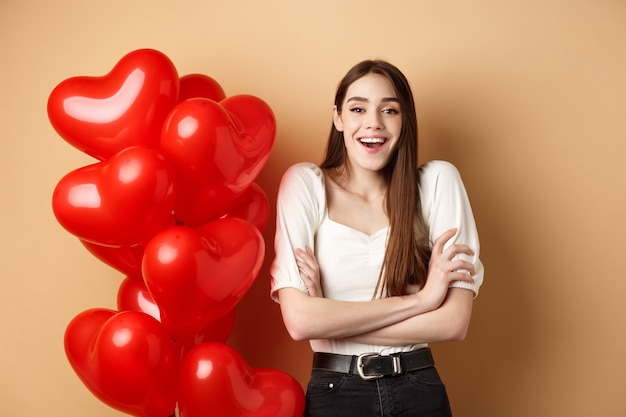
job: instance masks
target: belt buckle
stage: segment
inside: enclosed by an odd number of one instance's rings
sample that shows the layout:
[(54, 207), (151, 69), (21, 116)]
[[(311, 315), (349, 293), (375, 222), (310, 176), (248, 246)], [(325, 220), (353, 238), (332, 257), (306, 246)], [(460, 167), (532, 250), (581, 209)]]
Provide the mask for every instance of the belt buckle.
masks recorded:
[(365, 375), (364, 370), (364, 366), (363, 361), (365, 358), (376, 357), (381, 356), (377, 353), (365, 353), (358, 355), (356, 365), (357, 371), (360, 377), (364, 380), (371, 380), (378, 379), (383, 377), (383, 375)]

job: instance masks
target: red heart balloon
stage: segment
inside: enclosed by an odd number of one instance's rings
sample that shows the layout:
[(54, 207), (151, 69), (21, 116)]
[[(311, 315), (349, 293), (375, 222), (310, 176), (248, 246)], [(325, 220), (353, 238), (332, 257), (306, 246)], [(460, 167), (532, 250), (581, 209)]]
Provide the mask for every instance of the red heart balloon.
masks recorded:
[(229, 217), (234, 217), (246, 220), (253, 224), (263, 233), (268, 221), (270, 206), (267, 196), (261, 187), (254, 182), (240, 197), (236, 199), (226, 216)]
[(267, 161), (275, 138), (275, 119), (272, 111), (266, 103), (254, 96), (240, 95), (230, 97), (218, 103), (212, 100), (201, 98), (188, 99), (177, 104), (168, 117), (164, 126), (161, 142), (161, 150), (174, 163), (177, 175), (177, 196), (174, 210), (176, 217), (187, 225), (196, 226), (217, 218), (227, 213), (235, 201), (252, 184)]
[[(130, 246), (124, 246), (120, 247), (106, 246), (101, 245), (79, 239), (80, 243), (93, 255), (99, 260), (128, 276), (139, 280), (143, 284), (143, 279), (141, 271), (141, 265), (145, 244)], [(170, 217), (168, 224), (165, 226), (172, 226), (176, 224), (175, 218)]]
[(205, 328), (228, 313), (245, 294), (260, 271), (265, 252), (263, 237), (255, 226), (244, 220), (233, 218), (223, 218), (208, 223), (198, 228), (184, 226), (170, 227), (160, 232), (149, 241), (144, 252), (142, 267), (144, 280), (160, 310), (162, 323), (176, 339), (188, 340)]
[(182, 77), (181, 77), (179, 82), (180, 86), (179, 101), (182, 101), (191, 98), (196, 98), (201, 97), (210, 99), (218, 102), (224, 99), (226, 96), (224, 91), (217, 81), (211, 77), (203, 74), (188, 74)]
[(204, 417), (209, 416), (232, 417), (301, 417), (304, 410), (304, 392), (298, 382), (291, 376), (278, 370), (258, 368), (250, 368), (236, 350), (225, 344), (212, 342), (200, 345), (187, 354), (181, 363), (178, 388), (178, 402), (181, 417)]
[(93, 255), (104, 263), (127, 275), (142, 281), (141, 270), (141, 262), (143, 255), (144, 245), (117, 247), (104, 246), (89, 242), (79, 239), (82, 245)]
[(60, 180), (53, 193), (53, 211), (60, 224), (67, 230), (82, 240), (106, 246), (131, 246), (145, 243), (152, 236), (171, 222), (171, 214), (174, 202), (173, 173), (171, 165), (158, 150), (145, 147), (129, 147), (107, 160), (72, 171)]
[(59, 135), (72, 145), (82, 151), (101, 160), (107, 159), (128, 146), (139, 145), (158, 146), (163, 123), (171, 109), (178, 102), (179, 80), (176, 69), (171, 61), (161, 52), (149, 49), (141, 49), (129, 53), (122, 58), (107, 75), (96, 77), (83, 76), (66, 79), (55, 87), (48, 98), (47, 111), (50, 122)]
[[(145, 313), (160, 321), (160, 313), (159, 308), (143, 281), (128, 277), (123, 281), (118, 290), (117, 302), (118, 310), (123, 311), (136, 311)], [(200, 344), (210, 341), (226, 342), (230, 336), (235, 325), (236, 313), (234, 308), (223, 317), (217, 320), (196, 334), (192, 339), (180, 341), (177, 341), (177, 345), (181, 348), (181, 357), (192, 348)]]
[(118, 289), (117, 300), (118, 311), (133, 311), (142, 312), (151, 316), (160, 322), (160, 314), (159, 309), (143, 280), (133, 279), (135, 278), (127, 277), (122, 281)]
[(90, 309), (76, 316), (67, 327), (64, 340), (67, 358), (80, 379), (95, 396), (106, 404), (122, 412), (136, 416), (155, 417), (166, 417), (172, 414), (176, 403), (176, 379), (178, 368), (178, 351), (167, 333), (155, 319), (143, 313), (135, 312), (116, 312), (103, 309)]
[(181, 357), (183, 357), (192, 349), (204, 343), (211, 342), (217, 342), (226, 343), (233, 331), (236, 320), (236, 308), (233, 308), (222, 317), (213, 322), (207, 327), (198, 332), (192, 339), (176, 341), (181, 349)]

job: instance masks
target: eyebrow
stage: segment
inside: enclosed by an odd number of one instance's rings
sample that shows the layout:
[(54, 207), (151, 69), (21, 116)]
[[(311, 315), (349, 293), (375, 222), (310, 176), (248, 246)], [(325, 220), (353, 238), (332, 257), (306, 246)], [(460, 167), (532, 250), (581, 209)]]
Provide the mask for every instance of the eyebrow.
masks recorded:
[[(348, 99), (346, 102), (347, 103), (354, 101), (361, 102), (368, 102), (369, 100), (368, 98), (357, 96)], [(395, 97), (387, 97), (382, 99), (382, 102), (395, 102), (399, 103), (400, 102), (399, 98)]]

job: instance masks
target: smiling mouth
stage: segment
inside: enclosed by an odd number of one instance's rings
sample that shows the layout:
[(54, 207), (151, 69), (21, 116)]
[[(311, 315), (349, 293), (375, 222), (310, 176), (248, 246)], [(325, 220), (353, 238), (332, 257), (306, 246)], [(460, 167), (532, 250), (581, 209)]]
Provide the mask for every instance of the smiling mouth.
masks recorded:
[(385, 142), (386, 140), (385, 138), (377, 137), (367, 137), (365, 138), (360, 138), (359, 141), (361, 144), (369, 148), (374, 148), (382, 146)]

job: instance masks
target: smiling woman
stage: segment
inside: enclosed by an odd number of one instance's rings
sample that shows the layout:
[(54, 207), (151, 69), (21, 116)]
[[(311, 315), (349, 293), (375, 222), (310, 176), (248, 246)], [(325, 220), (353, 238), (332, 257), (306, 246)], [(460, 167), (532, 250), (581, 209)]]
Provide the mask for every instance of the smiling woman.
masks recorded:
[(436, 161), (417, 167), (417, 124), (412, 94), (407, 80), (396, 67), (384, 61), (363, 61), (350, 70), (340, 84), (336, 95), (326, 157), (320, 166), (308, 162), (294, 165), (284, 174), (279, 190), (271, 295), (280, 305), (284, 323), (292, 339), (309, 340), (314, 353), (313, 369), (308, 387), (305, 417), (393, 415), (399, 417), (420, 415), (450, 417), (451, 412), (445, 387), (437, 373), (428, 343), (464, 339), (470, 319), (473, 299), (478, 292), (483, 276), (477, 231), (465, 189), (457, 170), (448, 162)]

